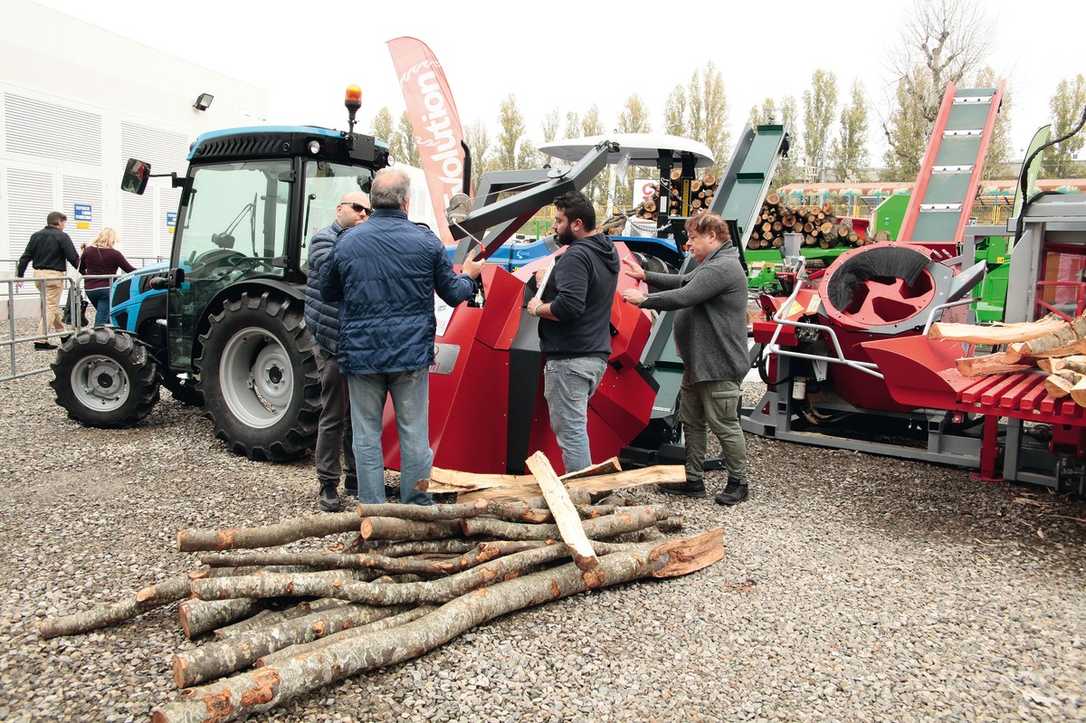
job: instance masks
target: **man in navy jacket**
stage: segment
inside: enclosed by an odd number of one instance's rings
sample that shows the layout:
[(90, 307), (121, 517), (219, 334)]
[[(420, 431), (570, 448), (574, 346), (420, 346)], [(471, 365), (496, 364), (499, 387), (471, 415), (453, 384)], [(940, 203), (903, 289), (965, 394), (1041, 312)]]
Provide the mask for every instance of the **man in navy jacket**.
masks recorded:
[(463, 274), (454, 273), (443, 245), (431, 231), (408, 220), (410, 180), (404, 171), (387, 167), (376, 174), (370, 192), (373, 213), (367, 221), (342, 234), (319, 274), (322, 299), (340, 303), (338, 358), (340, 370), (348, 379), (360, 502), (373, 504), (384, 503), (384, 469), (381, 443), (382, 415), (387, 396), (391, 394), (396, 416), (401, 458), (400, 493), (403, 503), (432, 504), (431, 496), (417, 490), (417, 483), (430, 478), (433, 455), (428, 436), (428, 374), (433, 361), (436, 326), (434, 293), (452, 307), (472, 297), (484, 263), (471, 255), (463, 264)]
[(342, 450), (346, 468), (345, 488), (348, 495), (357, 496), (357, 478), (353, 449), (353, 434), (350, 421), (347, 383), (340, 371), (336, 360), (339, 332), (339, 305), (325, 301), (321, 295), (318, 283), (320, 269), (329, 256), (340, 234), (365, 220), (370, 211), (368, 195), (361, 191), (345, 193), (336, 207), (336, 222), (316, 232), (309, 243), (308, 274), (304, 315), (306, 325), (317, 346), (315, 353), (321, 376), (321, 411), (314, 454), (320, 489), (318, 503), (321, 510), (331, 512), (339, 511), (341, 505), (337, 490), (341, 472), (340, 455)]

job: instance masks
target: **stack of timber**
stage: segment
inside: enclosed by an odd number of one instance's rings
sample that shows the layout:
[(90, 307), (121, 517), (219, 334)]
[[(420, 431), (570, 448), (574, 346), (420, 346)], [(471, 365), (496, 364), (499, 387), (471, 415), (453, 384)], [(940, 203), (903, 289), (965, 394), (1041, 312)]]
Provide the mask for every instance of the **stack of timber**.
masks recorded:
[(972, 345), (992, 346), (994, 352), (979, 356), (966, 356), (955, 361), (959, 373), (968, 377), (1016, 373), (1036, 368), (1046, 373), (1045, 388), (1053, 398), (1071, 397), (1079, 406), (1086, 407), (1086, 313), (1068, 321), (1052, 313), (1034, 322), (994, 325), (990, 326), (952, 323), (934, 323), (929, 333), (929, 338), (950, 340)]
[(872, 242), (856, 232), (849, 221), (833, 215), (831, 205), (793, 207), (783, 204), (778, 193), (769, 193), (763, 205), (759, 218), (752, 230), (748, 248), (756, 249), (779, 248), (783, 246), (784, 233), (802, 234), (804, 247), (834, 248), (844, 246), (860, 246)]
[[(153, 609), (178, 602), (179, 623), (186, 636), (201, 645), (174, 654), (171, 671), (181, 699), (154, 708), (153, 721), (228, 721), (262, 712), (347, 677), (421, 656), (475, 627), (515, 611), (590, 590), (641, 579), (675, 577), (695, 572), (724, 558), (722, 529), (688, 537), (666, 537), (681, 529), (681, 522), (662, 506), (637, 505), (613, 491), (642, 483), (676, 481), (676, 473), (665, 467), (636, 479), (609, 462), (572, 475), (563, 483), (541, 452), (526, 461), (532, 474), (501, 481), (480, 474), (482, 482), (469, 491), (471, 474), (446, 472), (460, 496), (486, 491), (473, 500), (424, 506), (395, 504), (359, 505), (356, 511), (291, 518), (268, 526), (179, 530), (177, 537), (179, 551), (198, 553), (199, 568), (145, 587), (125, 599), (39, 623), (42, 638), (77, 634), (125, 621)], [(327, 537), (345, 533), (351, 537), (329, 547)]]
[[(699, 179), (690, 179), (689, 216), (708, 211), (712, 205), (720, 180), (711, 172), (707, 172)], [(635, 210), (635, 215), (640, 218), (656, 220), (660, 202), (660, 192), (657, 184), (652, 184), (654, 192), (651, 198), (646, 198)], [(682, 196), (680, 185), (683, 181), (680, 169), (672, 169), (671, 174), (670, 207), (672, 215), (680, 215)]]

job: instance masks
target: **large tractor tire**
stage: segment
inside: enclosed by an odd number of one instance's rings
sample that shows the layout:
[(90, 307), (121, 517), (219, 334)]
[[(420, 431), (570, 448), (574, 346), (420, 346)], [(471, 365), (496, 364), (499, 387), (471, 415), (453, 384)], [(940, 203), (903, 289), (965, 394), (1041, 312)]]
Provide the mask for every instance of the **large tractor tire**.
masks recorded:
[(111, 428), (131, 426), (146, 417), (159, 399), (157, 361), (145, 345), (130, 334), (107, 326), (79, 330), (69, 337), (60, 348), (55, 361), (51, 366), (55, 378), (50, 383), (55, 392), (57, 404), (66, 409), (70, 418), (92, 427)]
[(239, 298), (228, 300), (221, 311), (211, 316), (209, 328), (200, 338), (202, 350), (196, 361), (205, 408), (214, 423), (216, 435), (232, 450), (253, 460), (288, 461), (303, 455), (315, 444), (320, 406), (320, 380), (312, 343), (304, 328), (302, 304), (265, 291), (258, 297), (243, 292)]

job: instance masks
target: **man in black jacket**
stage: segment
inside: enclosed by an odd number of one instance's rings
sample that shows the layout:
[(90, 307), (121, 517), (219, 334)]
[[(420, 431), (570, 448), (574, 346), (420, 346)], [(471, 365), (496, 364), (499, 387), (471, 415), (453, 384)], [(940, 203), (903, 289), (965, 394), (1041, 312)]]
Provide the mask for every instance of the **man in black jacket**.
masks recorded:
[[(71, 239), (64, 231), (67, 218), (62, 212), (55, 211), (48, 214), (46, 227), (32, 235), (27, 246), (18, 263), (17, 276), (21, 277), (25, 274), (28, 264), (33, 263), (35, 279), (42, 279), (39, 284), (44, 285), (47, 304), (47, 317), (43, 319), (43, 334), (46, 338), (50, 332), (61, 332), (65, 330), (60, 305), (60, 300), (64, 285), (66, 262), (77, 268), (79, 259)], [(36, 350), (49, 350), (57, 347), (46, 339), (33, 343)]]
[(527, 308), (528, 314), (539, 317), (540, 348), (546, 359), (544, 371), (544, 393), (548, 406), (551, 425), (562, 451), (563, 465), (567, 473), (586, 468), (592, 464), (587, 431), (587, 403), (603, 377), (611, 350), (610, 314), (618, 279), (619, 257), (610, 240), (595, 230), (595, 212), (591, 202), (580, 192), (570, 192), (557, 199), (554, 231), (559, 243), (570, 247), (557, 258), (540, 298), (531, 299)]
[(336, 242), (344, 231), (364, 221), (371, 211), (369, 197), (364, 192), (356, 191), (345, 194), (336, 208), (336, 222), (314, 234), (310, 242), (307, 267), (308, 279), (304, 312), (306, 325), (317, 346), (315, 353), (321, 376), (321, 411), (314, 454), (320, 488), (318, 502), (321, 511), (336, 512), (342, 507), (337, 490), (341, 472), (340, 456), (342, 452), (346, 468), (345, 490), (349, 496), (357, 496), (357, 478), (347, 382), (339, 369), (337, 358), (339, 335), (339, 304), (325, 300), (320, 291), (318, 276), (324, 261), (330, 256)]

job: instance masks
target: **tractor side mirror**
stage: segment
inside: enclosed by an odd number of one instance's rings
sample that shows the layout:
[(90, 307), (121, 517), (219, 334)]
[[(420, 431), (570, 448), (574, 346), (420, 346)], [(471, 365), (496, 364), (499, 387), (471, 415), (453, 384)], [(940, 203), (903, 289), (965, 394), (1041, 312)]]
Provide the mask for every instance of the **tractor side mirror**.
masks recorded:
[(126, 164), (122, 179), (121, 187), (122, 191), (133, 193), (139, 195), (143, 195), (151, 175), (151, 164), (134, 158), (129, 158)]

